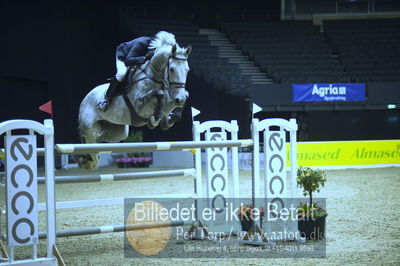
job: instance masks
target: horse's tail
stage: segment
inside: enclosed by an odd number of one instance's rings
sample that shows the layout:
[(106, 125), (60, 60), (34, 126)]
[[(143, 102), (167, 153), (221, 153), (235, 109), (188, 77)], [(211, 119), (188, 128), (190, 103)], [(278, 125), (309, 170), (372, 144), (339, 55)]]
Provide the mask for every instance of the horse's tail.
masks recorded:
[(149, 49), (157, 49), (161, 47), (166, 45), (170, 45), (172, 46), (176, 44), (176, 40), (174, 34), (165, 31), (161, 31), (157, 33), (152, 40), (149, 45)]

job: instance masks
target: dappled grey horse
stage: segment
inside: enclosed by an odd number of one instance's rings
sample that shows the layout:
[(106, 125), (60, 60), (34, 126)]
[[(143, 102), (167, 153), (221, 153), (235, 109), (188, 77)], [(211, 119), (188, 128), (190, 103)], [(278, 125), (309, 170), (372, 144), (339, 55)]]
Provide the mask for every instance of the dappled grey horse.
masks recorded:
[[(109, 84), (103, 84), (96, 87), (88, 93), (81, 103), (79, 113), (79, 132), (83, 143), (118, 142), (125, 139), (129, 133), (129, 125), (136, 127), (147, 126), (152, 129), (158, 126), (165, 130), (171, 127), (181, 116), (187, 98), (189, 94), (185, 87), (187, 75), (189, 68), (187, 60), (192, 47), (180, 48), (174, 39), (161, 39), (151, 60), (127, 74), (129, 87), (124, 94), (114, 98), (107, 111), (103, 112), (97, 108), (97, 104), (103, 99)], [(80, 167), (88, 169), (96, 169), (98, 164), (98, 154), (94, 153), (80, 157), (79, 162)]]

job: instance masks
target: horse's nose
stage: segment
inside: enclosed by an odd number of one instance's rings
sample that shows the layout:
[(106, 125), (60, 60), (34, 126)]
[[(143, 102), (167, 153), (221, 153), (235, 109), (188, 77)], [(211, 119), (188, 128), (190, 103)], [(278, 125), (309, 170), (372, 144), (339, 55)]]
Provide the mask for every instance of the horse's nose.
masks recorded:
[(175, 104), (177, 105), (181, 105), (183, 102), (184, 101), (179, 98), (175, 98)]

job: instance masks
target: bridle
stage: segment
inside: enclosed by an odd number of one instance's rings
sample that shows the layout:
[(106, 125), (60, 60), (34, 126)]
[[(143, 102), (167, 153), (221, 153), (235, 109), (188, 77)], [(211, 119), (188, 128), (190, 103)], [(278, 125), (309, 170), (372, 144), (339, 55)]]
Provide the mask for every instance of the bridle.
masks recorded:
[(169, 85), (168, 87), (164, 80), (164, 86), (169, 89), (171, 89), (170, 86), (174, 86), (174, 89), (182, 88), (186, 88), (185, 87), (186, 84), (181, 82), (175, 82), (171, 81), (170, 74), (170, 60), (171, 58), (175, 60), (186, 61), (187, 61), (187, 58), (181, 58), (174, 55), (170, 55), (168, 59), (167, 70), (167, 76)]
[[(186, 84), (187, 83), (181, 82), (176, 82), (171, 80), (170, 73), (170, 59), (178, 60), (182, 61), (186, 61), (189, 60), (185, 57), (181, 58), (174, 55), (170, 55), (168, 58), (168, 62), (165, 68), (167, 72), (167, 80), (165, 80), (163, 76), (161, 79), (157, 79), (153, 76), (148, 75), (145, 69), (144, 70), (141, 66), (137, 66), (135, 72), (133, 72), (129, 77), (131, 86), (132, 85), (143, 80), (148, 79), (152, 80), (155, 83), (160, 84), (162, 85), (161, 89), (166, 90), (170, 90), (174, 89), (185, 88)], [(145, 73), (145, 77), (136, 80), (132, 80), (133, 77), (136, 70), (140, 70), (144, 75)], [(149, 65), (149, 66), (153, 73), (157, 73), (157, 71), (155, 70), (153, 65)]]
[[(169, 73), (170, 71), (170, 60), (172, 59), (176, 60), (187, 61), (187, 57), (182, 58), (171, 54), (168, 58), (168, 62), (163, 72), (164, 74), (161, 79), (154, 78), (154, 75), (150, 75), (146, 72), (146, 68), (148, 64), (153, 73), (157, 73), (153, 66), (148, 62), (145, 68), (138, 66), (133, 70), (128, 70), (129, 73), (128, 78), (128, 86), (126, 91), (123, 95), (124, 100), (130, 112), (131, 116), (131, 126), (137, 120), (144, 122), (148, 122), (148, 119), (145, 119), (138, 114), (133, 106), (131, 101), (128, 96), (127, 92), (132, 86), (140, 81), (148, 79), (152, 80), (155, 83), (161, 85), (161, 90), (172, 90), (176, 89), (185, 88), (186, 83), (172, 81)], [(161, 112), (161, 96), (156, 96), (158, 103), (155, 113), (158, 114)], [(137, 80), (133, 80), (134, 77), (137, 70), (140, 70), (145, 76)], [(167, 80), (165, 80), (165, 69), (167, 72)]]

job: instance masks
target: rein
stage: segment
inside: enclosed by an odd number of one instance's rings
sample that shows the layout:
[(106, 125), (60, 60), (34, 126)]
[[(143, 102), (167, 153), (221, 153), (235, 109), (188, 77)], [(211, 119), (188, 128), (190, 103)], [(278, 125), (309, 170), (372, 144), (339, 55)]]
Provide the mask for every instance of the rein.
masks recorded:
[[(148, 75), (145, 68), (140, 67), (142, 66), (137, 66), (133, 72), (129, 73), (129, 83), (128, 87), (132, 86), (140, 81), (144, 80), (149, 79), (155, 83), (160, 84), (162, 90), (170, 90), (174, 89), (185, 88), (186, 83), (180, 82), (175, 82), (171, 81), (170, 73), (170, 60), (171, 58), (175, 60), (187, 61), (187, 58), (180, 58), (173, 55), (168, 56), (168, 62), (165, 69), (163, 69), (167, 71), (167, 82), (163, 77), (159, 80), (152, 76)], [(131, 125), (133, 125), (135, 120), (138, 121), (146, 122), (149, 120), (142, 117), (137, 113), (128, 96), (128, 91), (131, 89), (129, 88), (123, 95), (124, 100), (130, 112), (131, 116)], [(134, 75), (138, 69), (146, 76), (136, 80), (132, 80)], [(152, 65), (148, 63), (150, 68), (153, 73), (157, 73)], [(158, 98), (158, 109), (162, 108), (161, 107), (161, 100), (162, 99)], [(160, 110), (156, 110), (156, 114), (160, 112)], [(165, 77), (165, 71), (164, 74)]]
[[(186, 83), (180, 82), (175, 82), (171, 81), (170, 73), (170, 59), (178, 60), (183, 61), (187, 61), (187, 58), (181, 58), (174, 56), (170, 55), (168, 59), (168, 62), (166, 68), (165, 68), (167, 72), (167, 81), (165, 81), (164, 77), (159, 80), (157, 79), (153, 76), (149, 76), (144, 69), (139, 66), (136, 67), (136, 69), (139, 69), (144, 75), (145, 73), (145, 77), (136, 80), (132, 80), (133, 77), (136, 71), (135, 71), (130, 75), (129, 76), (130, 85), (134, 85), (140, 81), (147, 79), (149, 79), (158, 84), (159, 84), (163, 85), (161, 89), (166, 90), (174, 89), (185, 88)], [(152, 65), (149, 65), (149, 66), (153, 73), (157, 73)]]

